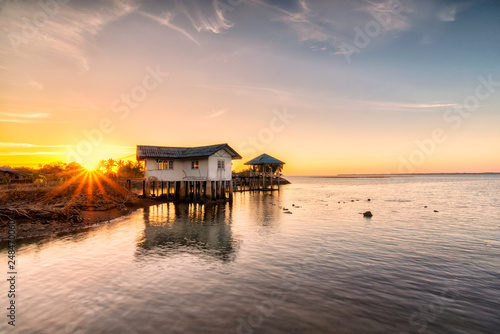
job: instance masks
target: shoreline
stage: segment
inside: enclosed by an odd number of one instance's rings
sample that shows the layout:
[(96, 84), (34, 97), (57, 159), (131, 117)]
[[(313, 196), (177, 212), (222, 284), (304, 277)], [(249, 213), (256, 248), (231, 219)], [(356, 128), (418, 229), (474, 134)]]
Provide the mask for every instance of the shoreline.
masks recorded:
[[(16, 225), (16, 240), (48, 236), (77, 231), (103, 225), (114, 219), (127, 215), (139, 209), (168, 202), (178, 202), (172, 198), (164, 197), (141, 197), (113, 181), (99, 182), (92, 182), (64, 184), (54, 187), (21, 187), (0, 189), (0, 243), (8, 241), (9, 222), (14, 221)], [(199, 203), (205, 203), (202, 199)], [(217, 202), (222, 200), (213, 200)]]
[(55, 235), (62, 232), (71, 232), (105, 224), (113, 219), (129, 214), (138, 209), (164, 202), (166, 198), (142, 198), (115, 182), (106, 178), (98, 178), (94, 176), (95, 181), (91, 180), (75, 182), (71, 179), (54, 187), (43, 187), (30, 185), (26, 186), (4, 187), (0, 188), (0, 243), (8, 240), (9, 222), (14, 221), (16, 239), (22, 239)]
[[(16, 222), (16, 240), (51, 236), (55, 236), (61, 233), (68, 233), (104, 225), (114, 219), (125, 216), (139, 209), (148, 207), (154, 205), (170, 202), (170, 200), (159, 198), (138, 198), (138, 202), (133, 204), (127, 204), (121, 207), (116, 206), (108, 208), (104, 210), (68, 210), (67, 219), (49, 217), (45, 214), (35, 214), (31, 217), (25, 217), (21, 214), (14, 213), (20, 210), (12, 209), (0, 208), (0, 212), (4, 217), (8, 216)], [(1, 226), (0, 237), (0, 243), (6, 242), (8, 236), (6, 228), (6, 219)], [(54, 215), (60, 214), (63, 212), (50, 212)], [(9, 216), (4, 212), (10, 212), (13, 217)]]

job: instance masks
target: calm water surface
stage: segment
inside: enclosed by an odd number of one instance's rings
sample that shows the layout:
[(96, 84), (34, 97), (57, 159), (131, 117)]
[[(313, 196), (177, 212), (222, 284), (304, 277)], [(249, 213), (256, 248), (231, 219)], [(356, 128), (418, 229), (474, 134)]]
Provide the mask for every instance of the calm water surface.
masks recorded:
[[(345, 333), (500, 333), (500, 175), (483, 176), (426, 176), (383, 179), (335, 179), (291, 177), (292, 184), (273, 194), (247, 193), (236, 194), (233, 203), (209, 206), (163, 204), (150, 207), (91, 230), (55, 237), (23, 241), (18, 248), (18, 318), (15, 333)], [(7, 254), (3, 243), (0, 252), (2, 268), (7, 267)], [(359, 213), (370, 210), (375, 214), (370, 220)], [(8, 300), (2, 292), (2, 310)], [(4, 315), (0, 331), (7, 328)], [(291, 210), (292, 214), (283, 213), (282, 206)], [(3, 281), (2, 291), (8, 288)]]

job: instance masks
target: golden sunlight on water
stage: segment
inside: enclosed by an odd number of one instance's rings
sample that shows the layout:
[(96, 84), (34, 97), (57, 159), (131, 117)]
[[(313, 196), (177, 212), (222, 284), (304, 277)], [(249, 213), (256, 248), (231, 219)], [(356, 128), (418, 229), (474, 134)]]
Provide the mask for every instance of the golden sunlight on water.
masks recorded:
[[(500, 326), (498, 311), (500, 307), (500, 231), (497, 223), (500, 212), (500, 178), (496, 176), (427, 176), (386, 179), (333, 179), (291, 178), (292, 184), (273, 194), (237, 193), (233, 203), (203, 205), (166, 203), (152, 206), (93, 229), (54, 237), (23, 241), (19, 246), (19, 333), (374, 333), (494, 333)], [(369, 210), (373, 213), (373, 218), (364, 218), (360, 213)], [(293, 214), (285, 214), (283, 208), (289, 209)], [(3, 247), (0, 256), (7, 258)]]

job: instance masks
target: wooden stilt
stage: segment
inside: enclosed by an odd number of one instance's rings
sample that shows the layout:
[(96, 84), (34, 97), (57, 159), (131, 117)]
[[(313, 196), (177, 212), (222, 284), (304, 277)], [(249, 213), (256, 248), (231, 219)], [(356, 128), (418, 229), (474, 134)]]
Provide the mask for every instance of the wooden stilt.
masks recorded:
[(205, 190), (206, 198), (209, 200), (213, 199), (212, 198), (212, 181), (207, 181), (206, 184), (206, 192)]
[(186, 185), (187, 187), (186, 181), (180, 181), (179, 184), (180, 184), (179, 189), (179, 198), (182, 200), (186, 198), (186, 190), (187, 192)]
[(233, 189), (234, 185), (233, 184), (233, 180), (230, 180), (229, 183), (229, 198), (231, 202), (233, 199)]
[(270, 186), (272, 192), (273, 189), (273, 179), (272, 166), (270, 166)]

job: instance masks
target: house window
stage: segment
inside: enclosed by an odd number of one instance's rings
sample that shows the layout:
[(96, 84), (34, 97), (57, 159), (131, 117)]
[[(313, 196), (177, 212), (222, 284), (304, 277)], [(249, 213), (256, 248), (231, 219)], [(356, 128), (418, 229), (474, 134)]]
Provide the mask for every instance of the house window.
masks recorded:
[(218, 163), (217, 168), (220, 170), (224, 170), (225, 168), (225, 161), (223, 160), (218, 160)]
[(162, 160), (158, 159), (157, 162), (156, 169), (160, 170), (163, 169), (173, 169), (173, 160)]
[(192, 163), (192, 169), (199, 169), (199, 161), (197, 160), (193, 160)]

